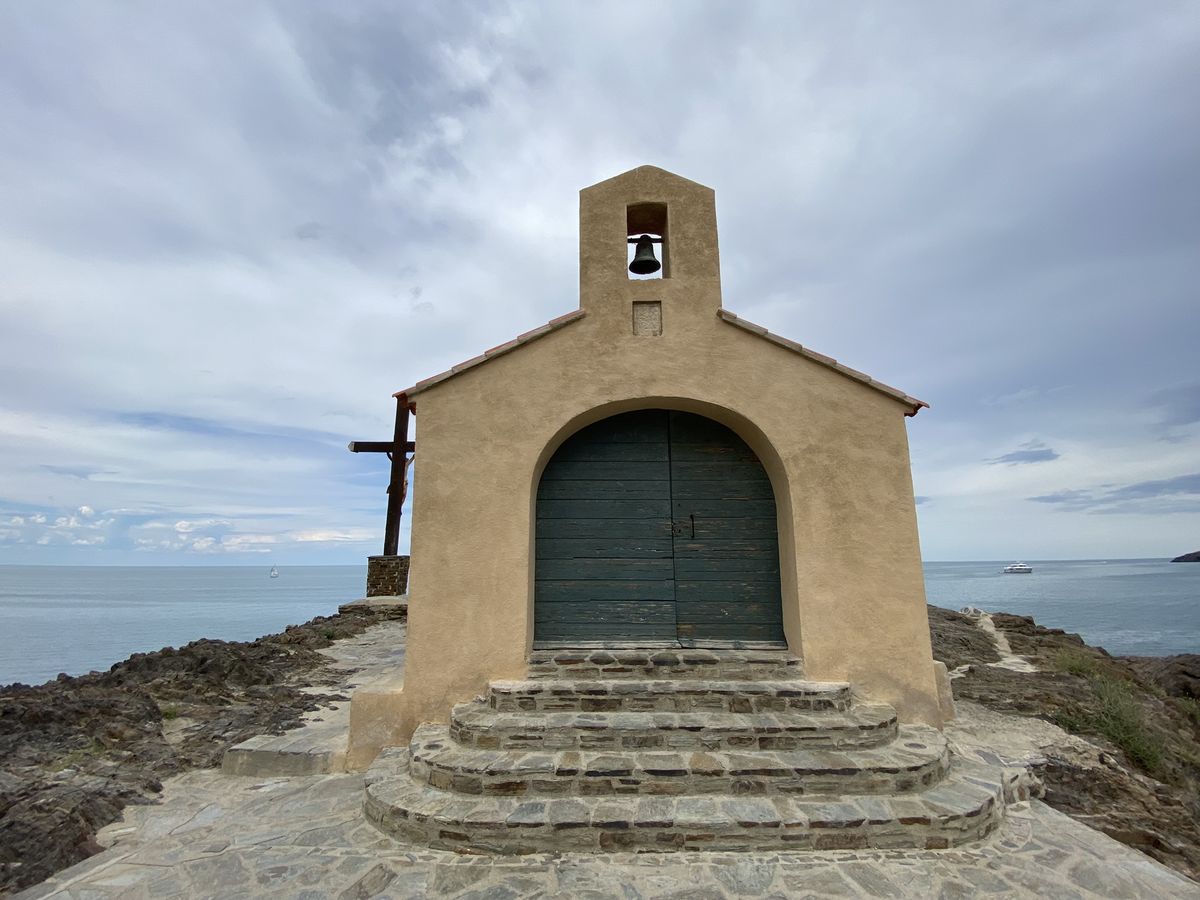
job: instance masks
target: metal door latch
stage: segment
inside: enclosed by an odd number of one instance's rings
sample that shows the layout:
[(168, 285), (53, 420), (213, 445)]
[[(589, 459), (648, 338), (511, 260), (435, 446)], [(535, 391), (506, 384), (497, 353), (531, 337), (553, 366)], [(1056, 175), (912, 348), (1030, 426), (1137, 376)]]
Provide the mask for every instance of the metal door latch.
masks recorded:
[(672, 534), (675, 536), (683, 536), (690, 531), (690, 537), (694, 540), (696, 536), (695, 531), (695, 514), (689, 514), (689, 523), (672, 522)]

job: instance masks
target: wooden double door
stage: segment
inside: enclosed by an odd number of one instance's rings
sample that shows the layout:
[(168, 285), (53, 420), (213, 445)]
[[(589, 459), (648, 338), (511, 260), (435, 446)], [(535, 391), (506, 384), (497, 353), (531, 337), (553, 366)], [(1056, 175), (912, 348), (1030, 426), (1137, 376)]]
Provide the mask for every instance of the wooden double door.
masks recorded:
[(782, 625), (776, 509), (772, 485), (755, 453), (731, 429), (699, 415), (667, 410), (643, 410), (610, 417), (581, 430), (565, 442), (550, 460), (540, 482), (536, 504), (535, 565), (535, 646), (638, 645), (785, 647)]

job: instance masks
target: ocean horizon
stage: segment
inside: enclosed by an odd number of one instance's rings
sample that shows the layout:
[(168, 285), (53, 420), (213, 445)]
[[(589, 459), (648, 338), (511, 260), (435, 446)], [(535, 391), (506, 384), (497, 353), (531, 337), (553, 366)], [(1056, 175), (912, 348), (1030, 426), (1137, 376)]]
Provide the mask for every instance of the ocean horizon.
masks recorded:
[[(337, 611), (338, 606), (365, 595), (366, 565), (279, 566), (279, 578), (269, 578), (270, 564), (167, 566), (0, 565), (0, 683), (41, 683), (63, 673), (75, 675), (104, 670), (134, 653), (182, 645), (201, 638), (246, 641)], [(1081, 634), (1084, 640), (1115, 655), (1157, 656), (1200, 652), (1200, 564), (1171, 563), (1165, 559), (1026, 560), (1034, 568), (1031, 575), (1004, 575), (1000, 570), (1012, 560), (932, 561), (924, 562), (927, 602), (952, 610), (967, 607), (1032, 616), (1042, 625)]]

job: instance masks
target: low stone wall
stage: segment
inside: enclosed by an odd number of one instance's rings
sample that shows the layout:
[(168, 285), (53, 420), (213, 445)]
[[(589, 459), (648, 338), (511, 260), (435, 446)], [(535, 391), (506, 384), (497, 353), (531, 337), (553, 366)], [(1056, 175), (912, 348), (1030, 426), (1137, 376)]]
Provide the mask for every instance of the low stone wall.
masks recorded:
[(408, 555), (368, 557), (368, 563), (366, 597), (387, 596), (398, 596), (406, 593), (410, 559)]

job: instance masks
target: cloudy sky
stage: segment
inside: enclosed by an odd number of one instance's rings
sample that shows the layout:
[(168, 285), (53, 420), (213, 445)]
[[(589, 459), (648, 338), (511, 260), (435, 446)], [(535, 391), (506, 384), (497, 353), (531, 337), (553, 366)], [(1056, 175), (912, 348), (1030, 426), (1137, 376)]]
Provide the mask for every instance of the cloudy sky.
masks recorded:
[(1195, 2), (977, 3), (441, 3), (10, 3), (0, 6), (0, 563), (227, 564), (360, 563), (381, 544), (387, 460), (346, 453), (346, 440), (390, 437), (394, 391), (577, 306), (577, 190), (642, 163), (656, 164), (716, 189), (726, 307), (932, 403), (908, 424), (926, 559), (1165, 557), (1200, 548), (1200, 11)]

